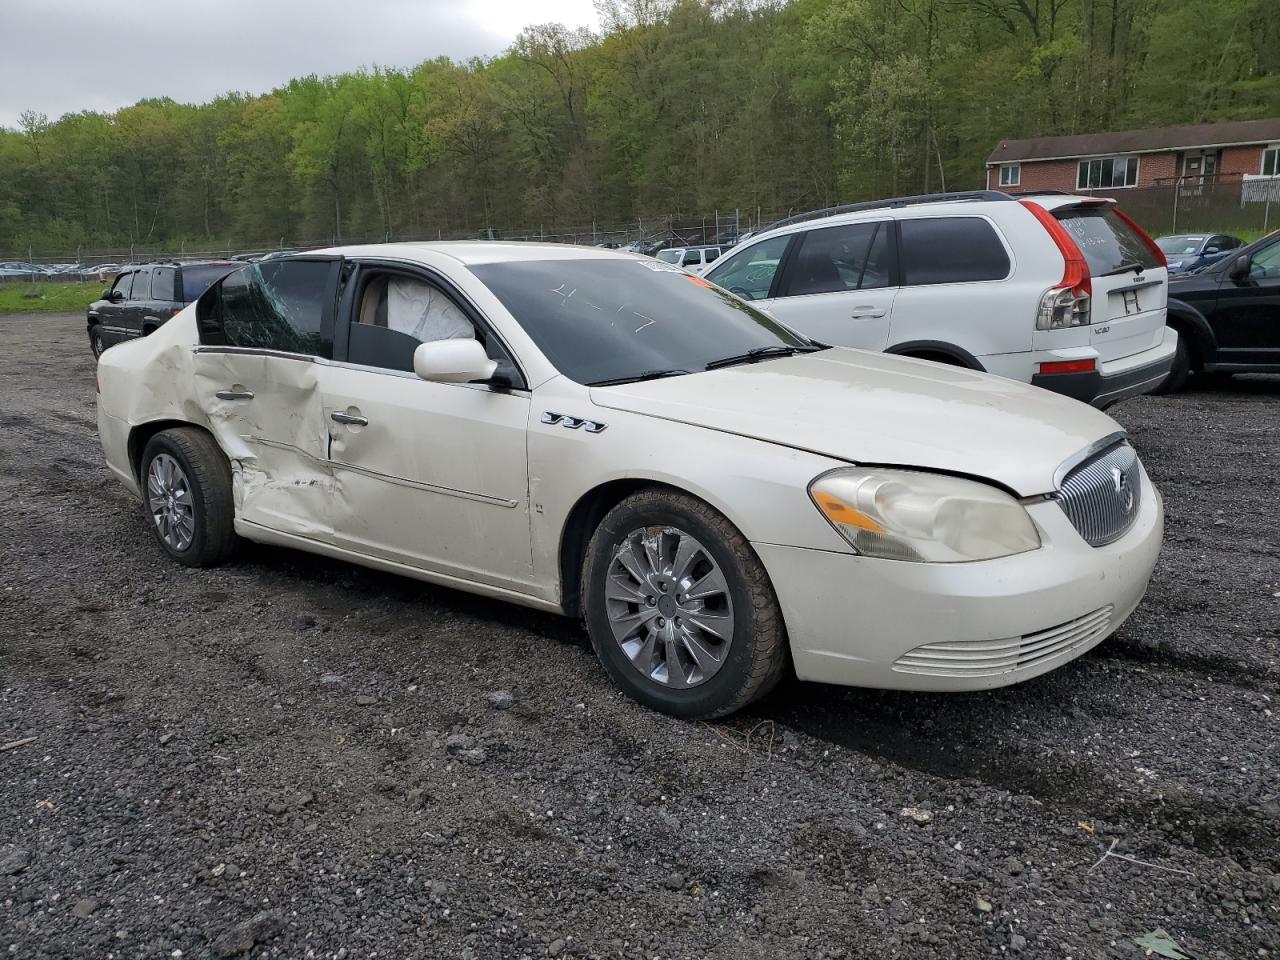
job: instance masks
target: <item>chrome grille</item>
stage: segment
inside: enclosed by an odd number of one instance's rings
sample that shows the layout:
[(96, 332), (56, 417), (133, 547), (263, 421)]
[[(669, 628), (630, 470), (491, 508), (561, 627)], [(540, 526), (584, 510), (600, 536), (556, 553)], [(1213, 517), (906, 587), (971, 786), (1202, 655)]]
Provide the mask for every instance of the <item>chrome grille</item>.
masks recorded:
[(1034, 667), (1056, 657), (1061, 657), (1104, 637), (1110, 630), (1113, 607), (1109, 605), (1089, 614), (1051, 628), (1019, 637), (986, 641), (941, 641), (916, 647), (898, 659), (891, 668), (896, 672), (939, 677), (989, 677)]
[(1142, 474), (1136, 451), (1126, 443), (1122, 442), (1072, 468), (1062, 481), (1056, 499), (1074, 527), (1088, 543), (1096, 547), (1114, 542), (1128, 531), (1137, 516), (1142, 494)]

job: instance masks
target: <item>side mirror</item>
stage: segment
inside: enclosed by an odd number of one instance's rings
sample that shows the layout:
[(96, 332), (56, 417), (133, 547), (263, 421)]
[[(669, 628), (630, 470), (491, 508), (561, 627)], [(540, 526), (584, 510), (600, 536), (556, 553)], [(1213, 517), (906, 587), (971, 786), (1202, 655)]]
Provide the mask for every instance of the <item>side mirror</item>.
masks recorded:
[(447, 383), (463, 383), (490, 380), (497, 368), (497, 362), (488, 357), (482, 345), (474, 339), (449, 339), (422, 343), (415, 349), (413, 357), (414, 372), (421, 378), (428, 381)]
[(1251, 258), (1247, 256), (1242, 256), (1232, 262), (1228, 272), (1229, 278), (1234, 281), (1242, 281), (1249, 278), (1251, 265)]
[(1222, 251), (1216, 246), (1210, 246), (1203, 251), (1204, 255), (1216, 255)]

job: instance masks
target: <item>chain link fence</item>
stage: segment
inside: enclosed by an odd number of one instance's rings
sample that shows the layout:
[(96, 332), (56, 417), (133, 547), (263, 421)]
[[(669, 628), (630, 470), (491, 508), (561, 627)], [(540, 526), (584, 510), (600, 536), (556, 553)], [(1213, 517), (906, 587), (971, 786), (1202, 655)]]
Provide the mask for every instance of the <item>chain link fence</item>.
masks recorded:
[(304, 251), (348, 244), (476, 239), (565, 243), (636, 249), (649, 254), (664, 247), (698, 245), (732, 245), (744, 234), (791, 213), (758, 209), (750, 210), (714, 211), (701, 217), (681, 218), (674, 217), (640, 218), (631, 221), (574, 225), (545, 225), (474, 229), (440, 229), (424, 234), (378, 235), (345, 235), (340, 239), (281, 238), (261, 243), (195, 241), (149, 245), (68, 249), (62, 256), (33, 256), (30, 251), (0, 255), (0, 264), (7, 261), (38, 267), (61, 267), (64, 272), (49, 274), (33, 272), (6, 277), (0, 265), (0, 280), (78, 281), (107, 278), (126, 265), (167, 260), (180, 261), (256, 256), (278, 251)]
[[(258, 255), (282, 250), (303, 251), (356, 243), (474, 239), (550, 242), (628, 248), (651, 254), (666, 246), (731, 245), (748, 233), (799, 211), (737, 208), (689, 218), (663, 217), (622, 222), (538, 226), (439, 229), (424, 235), (348, 235), (339, 239), (280, 238), (262, 243), (194, 241), (145, 246), (78, 248), (53, 257), (33, 257), (18, 250), (0, 257), (0, 281), (77, 281), (107, 279), (125, 265), (162, 260), (180, 261)], [(1153, 186), (1088, 193), (1112, 197), (1153, 236), (1192, 232), (1239, 234), (1249, 240), (1280, 227), (1280, 177), (1221, 175), (1189, 178)], [(16, 261), (39, 268), (60, 267), (62, 272), (5, 273), (4, 261)]]

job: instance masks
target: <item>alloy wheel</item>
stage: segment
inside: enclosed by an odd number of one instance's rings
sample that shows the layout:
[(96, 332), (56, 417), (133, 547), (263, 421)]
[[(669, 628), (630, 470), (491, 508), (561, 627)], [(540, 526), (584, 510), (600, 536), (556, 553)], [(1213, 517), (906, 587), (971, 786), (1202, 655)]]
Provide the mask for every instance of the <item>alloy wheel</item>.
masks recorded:
[(634, 667), (650, 680), (666, 687), (681, 689), (700, 685), (715, 675), (726, 662), (734, 634), (734, 616), (728, 584), (722, 570), (708, 550), (690, 534), (668, 525), (634, 529), (614, 548), (605, 585), (606, 610), (614, 638)]
[(161, 538), (173, 551), (182, 552), (189, 548), (194, 538), (195, 530), (194, 501), (190, 483), (177, 459), (166, 453), (158, 453), (150, 462), (147, 479), (147, 493), (148, 505)]

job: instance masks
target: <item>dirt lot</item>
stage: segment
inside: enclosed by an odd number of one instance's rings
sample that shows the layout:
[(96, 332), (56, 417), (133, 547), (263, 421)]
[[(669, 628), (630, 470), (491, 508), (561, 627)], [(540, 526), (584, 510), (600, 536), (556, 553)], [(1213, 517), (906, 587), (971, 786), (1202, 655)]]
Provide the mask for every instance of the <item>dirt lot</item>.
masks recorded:
[(1251, 377), (1174, 398), (1133, 400), (1112, 412), (1132, 432), (1169, 509), (1166, 549), (1145, 603), (1114, 639), (1070, 666), (1011, 690), (966, 696), (885, 694), (794, 683), (748, 714), (721, 725), (679, 723), (635, 706), (611, 689), (578, 624), (287, 551), (252, 547), (236, 566), (193, 572), (164, 560), (134, 503), (103, 467), (95, 437), (93, 367), (79, 316), (0, 317), (0, 742), (37, 738), (0, 754), (0, 955), (12, 957), (454, 957), (800, 958), (1141, 957), (1132, 939), (1160, 927), (1198, 959), (1273, 956), (1280, 950), (1280, 524), (1280, 378)]

